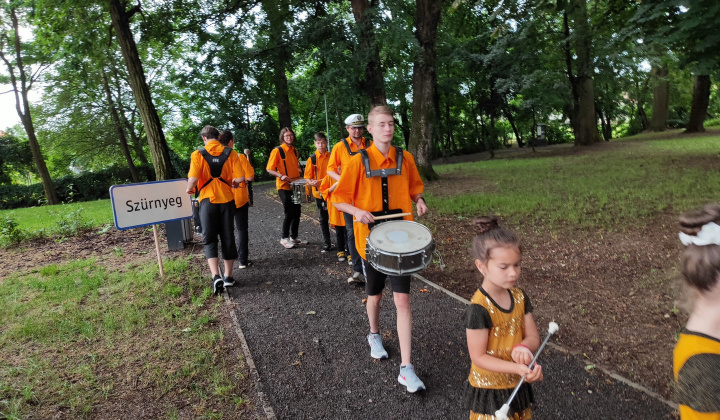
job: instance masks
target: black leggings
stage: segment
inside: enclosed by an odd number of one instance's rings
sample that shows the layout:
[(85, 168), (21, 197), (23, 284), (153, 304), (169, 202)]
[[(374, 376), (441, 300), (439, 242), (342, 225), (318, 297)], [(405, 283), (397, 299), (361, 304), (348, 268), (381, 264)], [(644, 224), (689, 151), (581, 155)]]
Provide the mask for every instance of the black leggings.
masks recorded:
[(278, 190), (279, 196), (284, 208), (284, 218), (282, 228), (282, 238), (292, 237), (295, 240), (298, 236), (299, 223), (301, 214), (301, 205), (292, 203), (292, 191), (280, 189)]
[(218, 258), (218, 235), (220, 239), (223, 259), (228, 260), (236, 260), (238, 255), (235, 242), (234, 229), (234, 219), (235, 205), (234, 201), (220, 204), (211, 203), (209, 199), (202, 199), (199, 210), (204, 240), (204, 254), (207, 259), (214, 258)]
[(245, 265), (248, 261), (248, 245), (249, 241), (248, 236), (248, 215), (249, 203), (246, 204), (236, 209), (234, 218), (235, 222), (235, 236), (238, 253), (238, 259), (241, 264)]
[(331, 245), (331, 241), (328, 221), (329, 217), (326, 201), (321, 199), (315, 198), (316, 204), (318, 208), (319, 218), (320, 227), (323, 235), (324, 243), (327, 245)]

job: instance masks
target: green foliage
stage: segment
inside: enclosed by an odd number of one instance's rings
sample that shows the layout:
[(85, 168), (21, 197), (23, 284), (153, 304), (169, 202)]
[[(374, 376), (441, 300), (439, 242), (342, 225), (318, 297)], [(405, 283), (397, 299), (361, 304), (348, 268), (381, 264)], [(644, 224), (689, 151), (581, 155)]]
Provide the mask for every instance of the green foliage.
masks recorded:
[(4, 136), (0, 137), (0, 184), (10, 184), (12, 180), (11, 174), (24, 174), (32, 171), (33, 166), (32, 155), (27, 141), (9, 133)]
[(0, 218), (0, 247), (6, 247), (20, 243), (25, 237), (25, 233), (20, 229), (17, 221), (8, 216), (3, 217), (5, 218)]

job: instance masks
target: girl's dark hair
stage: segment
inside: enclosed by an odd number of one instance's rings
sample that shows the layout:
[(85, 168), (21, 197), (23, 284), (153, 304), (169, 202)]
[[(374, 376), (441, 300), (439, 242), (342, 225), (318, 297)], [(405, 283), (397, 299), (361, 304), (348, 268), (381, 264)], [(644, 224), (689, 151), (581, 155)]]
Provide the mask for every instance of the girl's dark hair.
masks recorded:
[(474, 225), (477, 235), (474, 237), (472, 249), (474, 259), (486, 262), (490, 255), (491, 250), (498, 247), (515, 247), (522, 252), (518, 238), (513, 232), (498, 225), (497, 218), (493, 216), (484, 216), (473, 220)]
[(217, 139), (219, 134), (218, 130), (214, 127), (209, 125), (204, 127), (203, 128), (200, 133), (200, 136), (209, 139), (209, 140), (213, 139)]
[(234, 140), (233, 133), (228, 130), (224, 130), (219, 133), (218, 141), (224, 146), (228, 146), (229, 142), (233, 140)]
[(293, 137), (297, 137), (296, 136), (293, 130), (289, 127), (283, 127), (280, 132), (279, 139), (280, 140), (280, 144), (284, 143), (284, 139), (283, 138), (286, 133), (289, 132), (293, 134)]
[[(701, 291), (709, 291), (717, 283), (720, 276), (720, 245), (707, 245), (701, 246), (690, 244), (684, 250), (681, 263), (681, 272), (687, 284)], [(696, 235), (705, 224), (713, 222), (720, 223), (720, 203), (707, 204), (702, 210), (689, 212), (680, 216), (679, 220), (681, 232), (690, 235)]]

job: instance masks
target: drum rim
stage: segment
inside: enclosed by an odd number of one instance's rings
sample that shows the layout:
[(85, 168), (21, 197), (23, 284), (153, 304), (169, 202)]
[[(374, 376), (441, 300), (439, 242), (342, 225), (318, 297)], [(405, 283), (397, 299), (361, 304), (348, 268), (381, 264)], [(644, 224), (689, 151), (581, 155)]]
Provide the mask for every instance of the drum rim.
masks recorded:
[(409, 224), (416, 225), (421, 227), (429, 234), (430, 238), (429, 242), (423, 246), (415, 249), (409, 250), (405, 252), (401, 253), (392, 253), (395, 255), (412, 255), (417, 253), (422, 252), (434, 242), (434, 237), (433, 239), (432, 233), (428, 227), (422, 224), (415, 221), (405, 220), (391, 220), (377, 225), (372, 229), (370, 231), (366, 239), (366, 243), (376, 249), (378, 249), (384, 252), (389, 252), (373, 243), (372, 237), (373, 231), (376, 227), (384, 226), (382, 225), (388, 226), (399, 223), (404, 224)]

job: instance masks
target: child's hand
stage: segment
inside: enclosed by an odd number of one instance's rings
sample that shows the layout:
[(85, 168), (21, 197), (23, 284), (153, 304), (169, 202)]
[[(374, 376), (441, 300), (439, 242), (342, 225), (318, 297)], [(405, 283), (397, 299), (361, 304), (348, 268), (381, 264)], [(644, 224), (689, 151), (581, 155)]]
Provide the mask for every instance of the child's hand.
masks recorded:
[(511, 356), (513, 361), (527, 366), (532, 362), (533, 356), (532, 352), (526, 347), (522, 345), (517, 345), (512, 349)]
[(539, 364), (535, 364), (532, 370), (526, 376), (525, 381), (529, 383), (540, 381), (543, 379), (542, 368)]

